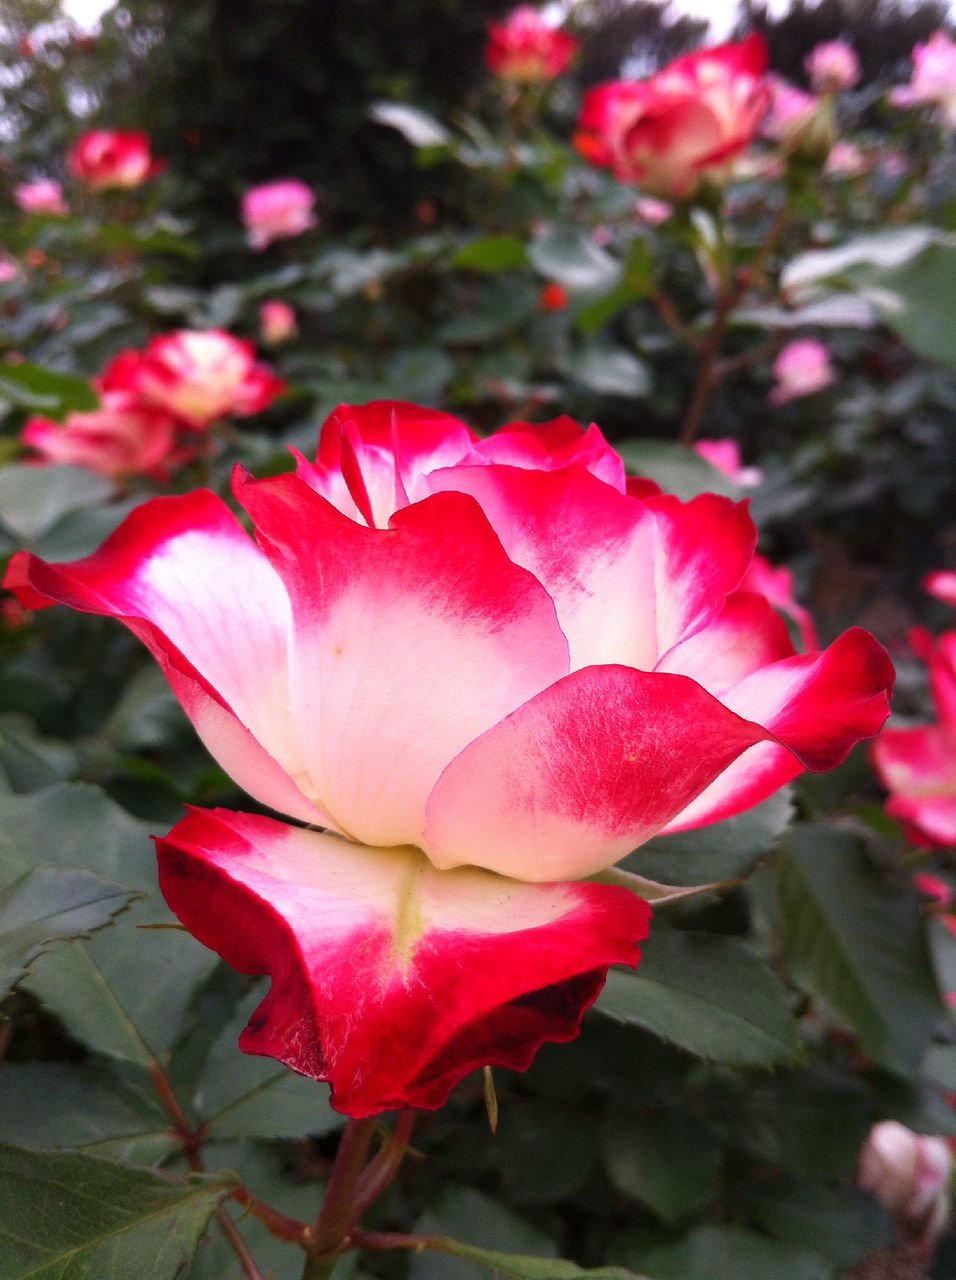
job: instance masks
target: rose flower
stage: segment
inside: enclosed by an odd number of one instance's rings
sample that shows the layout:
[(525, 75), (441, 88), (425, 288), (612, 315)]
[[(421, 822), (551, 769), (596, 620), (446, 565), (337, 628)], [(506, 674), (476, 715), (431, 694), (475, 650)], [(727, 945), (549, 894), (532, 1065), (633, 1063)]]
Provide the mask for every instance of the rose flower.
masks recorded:
[(310, 827), (228, 811), (194, 811), (158, 843), (162, 892), (186, 927), (243, 973), (270, 973), (273, 985), (239, 1044), (332, 1084), (334, 1105), (355, 1117), (400, 1106), (438, 1107), (461, 1075), (487, 1063), (526, 1067), (541, 1041), (573, 1038), (611, 963), (635, 964), (650, 914), (645, 903), (621, 885), (585, 882), (657, 833), (696, 827), (747, 810), (805, 769), (830, 769), (885, 720), (893, 667), (871, 635), (850, 629), (822, 653), (796, 655), (783, 621), (761, 594), (739, 590), (757, 539), (745, 505), (707, 494), (686, 503), (668, 495), (629, 495), (620, 458), (593, 426), (584, 432), (566, 417), (543, 425), (512, 424), (484, 441), (450, 415), (397, 402), (338, 408), (323, 429), (316, 463), (299, 456), (295, 473), (257, 480), (237, 468), (233, 489), (255, 532), (252, 537), (221, 499), (206, 491), (144, 503), (93, 556), (58, 566), (21, 552), (11, 562), (6, 581), (28, 609), (56, 602), (120, 619), (150, 648), (210, 752), (259, 803)]
[(489, 23), (489, 41), (485, 50), (485, 62), (491, 72), (503, 80), (519, 84), (543, 83), (555, 79), (568, 67), (579, 47), (578, 41), (569, 35), (552, 27), (534, 5), (521, 5), (511, 12), (503, 22)]
[(616, 82), (597, 87), (586, 94), (575, 140), (578, 151), (594, 164), (612, 169), (618, 180), (636, 184), (649, 193), (669, 199), (691, 199), (703, 181), (722, 183), (729, 177), (729, 162), (754, 139), (770, 98), (764, 75), (767, 61), (766, 44), (757, 33), (740, 42), (731, 43), (680, 57), (646, 80)]
[(175, 423), (171, 416), (162, 410), (141, 404), (123, 391), (103, 392), (101, 406), (93, 411), (69, 413), (62, 424), (42, 417), (30, 418), (21, 434), (22, 442), (35, 450), (43, 463), (83, 466), (113, 479), (139, 474), (161, 477), (167, 473), (164, 464), (170, 463), (176, 439)]
[(138, 132), (95, 130), (83, 134), (67, 155), (67, 166), (71, 174), (85, 185), (95, 190), (135, 188), (162, 170), (163, 163), (152, 159), (149, 139), (145, 134)]
[(316, 224), (314, 213), (315, 196), (306, 184), (296, 179), (288, 179), (258, 186), (247, 190), (242, 198), (241, 212), (249, 244), (254, 250), (262, 250), (275, 240), (296, 237)]

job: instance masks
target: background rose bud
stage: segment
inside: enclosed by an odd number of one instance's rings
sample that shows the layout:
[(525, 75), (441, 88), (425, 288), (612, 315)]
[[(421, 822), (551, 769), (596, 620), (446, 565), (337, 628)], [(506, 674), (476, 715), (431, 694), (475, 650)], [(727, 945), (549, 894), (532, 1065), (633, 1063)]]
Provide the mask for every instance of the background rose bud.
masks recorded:
[(62, 424), (40, 417), (31, 419), (20, 434), (22, 442), (34, 450), (41, 461), (47, 464), (68, 464), (85, 467), (114, 479), (140, 474), (153, 475), (165, 474), (163, 464), (171, 457), (176, 435), (173, 419), (167, 412), (141, 404), (125, 392), (105, 392), (99, 410), (69, 413)]
[(909, 85), (896, 88), (889, 93), (890, 101), (898, 106), (934, 105), (938, 107), (946, 123), (956, 128), (956, 45), (943, 30), (935, 33), (926, 44), (917, 44), (912, 51), (913, 71)]
[(247, 231), (248, 242), (253, 249), (262, 250), (275, 240), (295, 237), (317, 224), (313, 209), (315, 198), (309, 187), (298, 179), (287, 179), (251, 188), (242, 196), (242, 219)]
[(785, 345), (778, 354), (773, 366), (775, 385), (769, 394), (770, 404), (779, 405), (821, 390), (832, 383), (835, 377), (830, 361), (829, 351), (824, 344), (814, 339), (797, 339)]
[(217, 418), (251, 415), (263, 411), (284, 389), (284, 384), (264, 365), (257, 363), (252, 345), (220, 330), (183, 330), (154, 338), (144, 352), (126, 351), (115, 358), (103, 375), (102, 385), (105, 390), (120, 390), (132, 393), (148, 404), (166, 410), (191, 429), (202, 430)]
[(671, 199), (690, 199), (702, 181), (724, 182), (730, 174), (729, 162), (753, 140), (770, 99), (764, 76), (768, 54), (762, 37), (755, 33), (745, 40), (682, 56), (648, 79), (638, 82), (623, 81), (597, 87), (586, 94), (575, 140), (578, 150), (593, 163), (611, 168), (619, 180), (637, 184), (649, 193)]
[(579, 48), (578, 40), (550, 25), (540, 11), (530, 4), (517, 7), (504, 21), (489, 23), (489, 41), (485, 50), (485, 62), (493, 74), (506, 81), (526, 84), (547, 82), (557, 77), (567, 68)]
[(760, 483), (763, 477), (759, 468), (743, 466), (739, 445), (735, 440), (728, 438), (723, 439), (700, 439), (692, 445), (694, 452), (709, 462), (726, 476), (742, 487), (750, 487)]
[(812, 87), (816, 93), (832, 93), (852, 87), (859, 82), (861, 72), (859, 59), (854, 49), (844, 41), (836, 40), (817, 44), (805, 60), (804, 65)]
[(68, 153), (67, 164), (70, 173), (83, 184), (95, 190), (128, 189), (139, 186), (162, 170), (163, 163), (152, 159), (149, 138), (141, 132), (94, 130), (81, 136)]
[(540, 310), (546, 312), (556, 312), (566, 309), (568, 305), (568, 294), (565, 288), (556, 282), (550, 282), (543, 287), (539, 295), (538, 305)]
[(931, 1242), (942, 1230), (949, 1216), (949, 1186), (953, 1165), (948, 1145), (943, 1138), (916, 1134), (896, 1121), (883, 1121), (873, 1127), (861, 1154), (858, 1179), (860, 1186), (881, 1201), (905, 1232), (926, 1243)]
[(298, 332), (295, 311), (289, 304), (281, 300), (273, 299), (262, 303), (259, 311), (260, 333), (263, 341), (268, 345), (278, 345), (294, 337)]
[(61, 184), (53, 179), (39, 179), (18, 184), (14, 191), (14, 198), (18, 207), (25, 212), (62, 216), (68, 215), (70, 210), (63, 196)]

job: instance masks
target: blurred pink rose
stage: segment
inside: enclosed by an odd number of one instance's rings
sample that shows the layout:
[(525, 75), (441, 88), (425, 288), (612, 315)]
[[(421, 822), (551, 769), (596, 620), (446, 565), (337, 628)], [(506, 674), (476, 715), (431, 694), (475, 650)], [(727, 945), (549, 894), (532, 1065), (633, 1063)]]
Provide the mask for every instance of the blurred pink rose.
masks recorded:
[(852, 46), (840, 39), (817, 44), (803, 63), (813, 89), (818, 93), (831, 93), (852, 87), (859, 82), (861, 70), (858, 56)]
[(831, 384), (835, 377), (830, 361), (829, 350), (818, 339), (796, 339), (784, 346), (774, 362), (773, 373), (776, 384), (769, 394), (770, 404), (778, 405), (816, 392)]
[(0, 283), (6, 283), (17, 278), (19, 274), (19, 268), (15, 260), (6, 249), (0, 248)]
[(543, 83), (554, 79), (568, 67), (579, 47), (578, 41), (562, 31), (555, 29), (534, 5), (521, 5), (512, 11), (503, 22), (489, 23), (489, 41), (485, 50), (485, 62), (491, 72), (503, 80), (521, 84)]
[(768, 113), (763, 118), (760, 129), (762, 136), (784, 144), (791, 144), (802, 139), (810, 127), (820, 105), (819, 99), (791, 84), (779, 76), (771, 75), (766, 78), (770, 91), (770, 104)]
[(259, 312), (260, 333), (263, 341), (268, 345), (279, 345), (296, 336), (298, 330), (295, 311), (288, 303), (277, 299), (271, 299), (262, 303)]
[(144, 352), (126, 351), (116, 357), (105, 372), (101, 384), (105, 390), (126, 390), (147, 404), (168, 411), (189, 429), (204, 431), (216, 418), (252, 415), (265, 409), (284, 388), (284, 384), (266, 366), (256, 362), (252, 345), (220, 330), (194, 331), (182, 330), (153, 338)]
[(262, 250), (275, 240), (296, 237), (317, 224), (314, 212), (315, 196), (307, 185), (296, 179), (286, 179), (248, 189), (242, 197), (242, 219), (247, 231), (248, 242), (253, 249)]
[(18, 184), (14, 191), (14, 198), (17, 205), (23, 212), (46, 214), (57, 216), (67, 216), (70, 211), (64, 199), (61, 184), (53, 179), (40, 179)]
[(766, 42), (756, 32), (745, 40), (683, 56), (643, 82), (621, 81), (600, 86), (587, 92), (574, 141), (579, 153), (596, 165), (611, 168), (618, 180), (635, 183), (651, 194), (670, 199), (691, 199), (702, 182), (725, 182), (730, 176), (729, 162), (753, 140), (770, 99), (764, 74), (767, 58)]
[(693, 444), (692, 450), (741, 487), (751, 487), (762, 481), (762, 473), (759, 468), (743, 466), (739, 446), (735, 440), (728, 438), (722, 439), (700, 439)]
[(642, 197), (636, 202), (635, 211), (636, 215), (639, 220), (651, 226), (659, 225), (671, 217), (674, 211), (672, 205), (665, 201), (650, 197)]
[(938, 105), (946, 123), (956, 128), (956, 45), (943, 30), (938, 30), (926, 44), (917, 44), (912, 51), (913, 71), (909, 85), (896, 88), (890, 92), (890, 101), (896, 106)]
[(84, 134), (68, 152), (67, 166), (71, 174), (85, 185), (95, 190), (135, 188), (164, 169), (163, 163), (152, 159), (149, 138), (142, 132), (94, 130)]
[(855, 144), (845, 140), (840, 140), (834, 144), (831, 149), (825, 165), (825, 172), (850, 177), (857, 176), (865, 171), (868, 166), (868, 162), (866, 157)]
[(949, 1216), (949, 1184), (953, 1169), (952, 1157), (946, 1140), (941, 1137), (918, 1135), (896, 1121), (883, 1121), (873, 1127), (861, 1153), (858, 1180), (860, 1186), (878, 1199), (894, 1217), (899, 1225), (911, 1237), (927, 1245), (940, 1234)]
[(923, 583), (924, 589), (930, 594), (944, 603), (956, 608), (956, 570), (940, 570), (927, 575)]
[(35, 450), (44, 464), (68, 464), (85, 467), (114, 479), (139, 474), (165, 477), (166, 469), (162, 464), (170, 462), (176, 434), (174, 421), (168, 413), (142, 404), (124, 391), (104, 392), (100, 407), (94, 411), (69, 413), (62, 424), (40, 417), (29, 420), (21, 434), (22, 442)]

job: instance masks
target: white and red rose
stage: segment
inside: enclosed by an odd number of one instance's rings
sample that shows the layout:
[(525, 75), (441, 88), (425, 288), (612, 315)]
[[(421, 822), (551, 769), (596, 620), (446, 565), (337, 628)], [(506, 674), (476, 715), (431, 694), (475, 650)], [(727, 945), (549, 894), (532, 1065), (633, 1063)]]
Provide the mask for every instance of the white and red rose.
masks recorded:
[(323, 429), (316, 463), (299, 456), (295, 473), (257, 480), (237, 469), (233, 487), (254, 537), (217, 496), (204, 491), (146, 502), (92, 557), (59, 566), (21, 552), (6, 580), (28, 609), (58, 602), (120, 619), (151, 649), (210, 752), (259, 803), (310, 828), (238, 813), (194, 811), (158, 844), (162, 890), (186, 927), (242, 972), (271, 974), (272, 987), (240, 1044), (332, 1083), (334, 1105), (354, 1116), (398, 1106), (439, 1106), (462, 1074), (487, 1063), (525, 1067), (542, 1041), (571, 1039), (612, 963), (636, 964), (650, 914), (645, 903), (618, 885), (583, 882), (659, 832), (698, 827), (748, 809), (805, 769), (829, 769), (885, 720), (892, 668), (881, 646), (856, 628), (819, 653), (796, 654), (783, 622), (762, 594), (742, 588), (757, 538), (745, 506), (710, 494), (686, 502), (625, 481), (623, 464), (595, 426), (583, 431), (567, 418), (536, 426), (516, 422), (483, 441), (448, 414), (399, 403), (338, 408)]
[(551, 25), (542, 13), (532, 5), (520, 5), (502, 21), (489, 23), (489, 40), (485, 50), (485, 62), (491, 72), (503, 80), (518, 84), (544, 83), (555, 79), (569, 66), (579, 48), (578, 40)]
[(149, 138), (143, 132), (95, 130), (83, 134), (70, 150), (67, 157), (67, 167), (72, 176), (90, 188), (96, 190), (135, 188), (161, 171), (164, 165), (152, 157)]
[(635, 184), (652, 195), (668, 199), (691, 199), (703, 182), (722, 183), (731, 175), (731, 161), (750, 144), (758, 130), (770, 98), (766, 79), (767, 49), (762, 37), (755, 33), (746, 39), (680, 57), (647, 80), (615, 82), (594, 88), (586, 94), (575, 140), (578, 151), (593, 163), (611, 169), (619, 180)]
[(93, 411), (69, 413), (62, 424), (42, 417), (30, 418), (21, 434), (22, 442), (34, 450), (39, 461), (49, 464), (66, 464), (86, 467), (115, 480), (139, 474), (163, 477), (173, 459), (177, 433), (173, 418), (165, 411), (142, 404), (121, 390), (102, 393), (100, 406)]

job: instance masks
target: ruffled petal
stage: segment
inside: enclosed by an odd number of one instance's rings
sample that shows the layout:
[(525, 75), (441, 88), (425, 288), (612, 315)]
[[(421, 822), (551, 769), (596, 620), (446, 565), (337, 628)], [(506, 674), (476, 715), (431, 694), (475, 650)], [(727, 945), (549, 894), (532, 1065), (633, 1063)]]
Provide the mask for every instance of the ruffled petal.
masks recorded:
[(85, 612), (116, 617), (144, 642), (157, 660), (209, 750), (238, 783), (264, 804), (313, 823), (325, 819), (290, 780), (303, 772), (290, 710), (287, 646), (292, 611), (280, 579), (222, 501), (206, 490), (185, 496), (157, 498), (136, 509), (97, 551), (85, 559), (62, 565), (49, 564), (25, 552), (12, 559), (5, 582), (28, 607), (58, 602)]
[(747, 748), (769, 736), (765, 730), (728, 710), (692, 680), (680, 675), (650, 674), (614, 665), (581, 670), (553, 685), (465, 748), (442, 774), (429, 801), (424, 846), (435, 864), (444, 868), (470, 864), (529, 881), (578, 878), (600, 871), (658, 832)]
[(636, 965), (651, 913), (646, 903), (620, 887), (591, 884), (522, 885), (472, 868), (440, 873), (415, 849), (372, 849), (260, 817), (224, 811), (195, 810), (157, 843), (162, 891), (174, 912), (198, 939), (243, 973), (271, 975), (272, 987), (239, 1040), (243, 1050), (276, 1058), (298, 1072), (331, 1082), (333, 1106), (355, 1118), (398, 1107), (440, 1107), (459, 1078), (485, 1064), (525, 1069), (543, 1041), (567, 1041), (577, 1034), (583, 1012), (597, 997), (611, 962)]
[(261, 481), (238, 481), (238, 496), (252, 516), (263, 547), (287, 585), (293, 608), (292, 704), (317, 802), (339, 829), (361, 843), (384, 846), (421, 843), (427, 797), (443, 768), (469, 742), (568, 670), (568, 649), (548, 594), (528, 572), (510, 562), (474, 500), (462, 494), (439, 494), (395, 513), (387, 530), (371, 529), (350, 521), (293, 475)]
[(474, 452), (486, 461), (538, 470), (550, 470), (575, 465), (583, 466), (596, 477), (623, 493), (626, 482), (623, 460), (607, 441), (595, 423), (584, 430), (567, 414), (543, 423), (533, 424), (522, 422), (509, 423), (476, 445)]
[(684, 830), (726, 818), (756, 805), (804, 770), (825, 771), (839, 765), (856, 743), (879, 732), (889, 713), (889, 699), (895, 673), (885, 649), (866, 631), (852, 627), (820, 654), (798, 655), (771, 664), (745, 677), (737, 686), (721, 693), (721, 700), (734, 711), (767, 727), (778, 746), (762, 744), (749, 750), (667, 826), (666, 831)]
[(794, 651), (786, 625), (764, 596), (750, 591), (739, 591), (731, 594), (717, 617), (689, 638), (673, 647), (655, 669), (690, 676), (717, 697), (740, 682), (744, 677), (766, 665), (793, 655)]

